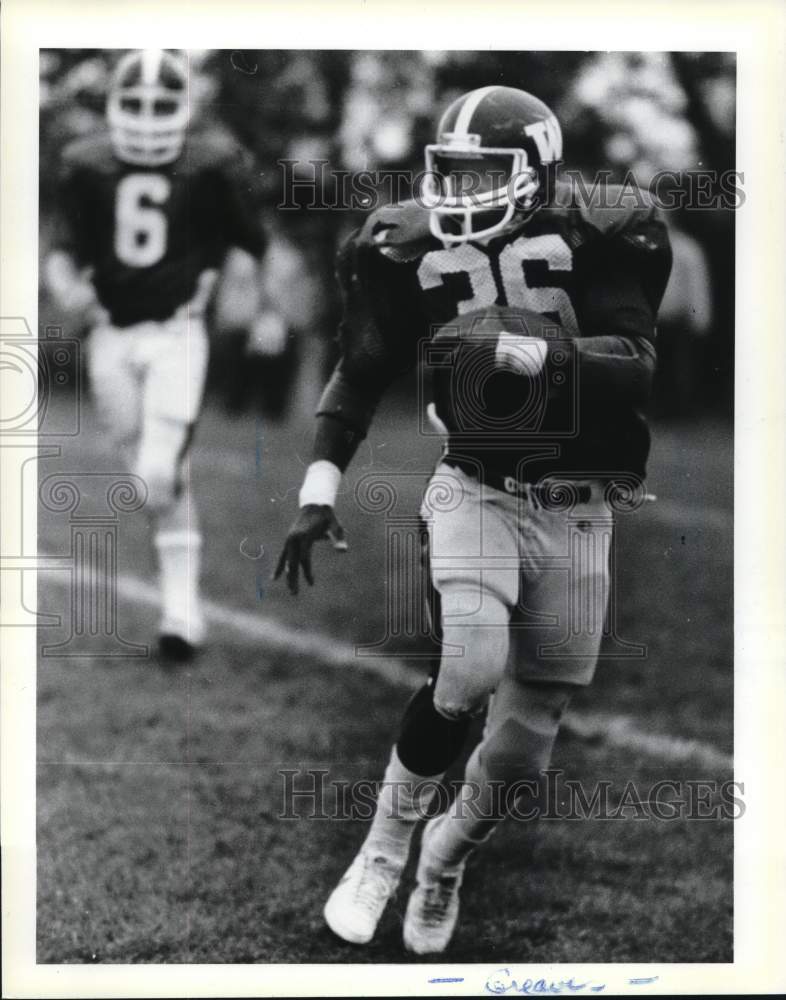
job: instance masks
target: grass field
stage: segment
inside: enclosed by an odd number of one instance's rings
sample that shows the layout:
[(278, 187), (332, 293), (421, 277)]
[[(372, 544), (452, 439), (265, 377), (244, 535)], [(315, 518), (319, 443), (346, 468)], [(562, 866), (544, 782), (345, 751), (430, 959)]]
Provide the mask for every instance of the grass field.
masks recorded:
[[(230, 617), (280, 623), (300, 638), (317, 633), (326, 652), (339, 643), (375, 642), (384, 632), (386, 578), (384, 516), (357, 509), (353, 483), (378, 472), (395, 482), (402, 513), (413, 513), (437, 448), (416, 436), (413, 412), (395, 401), (386, 406), (353, 468), (338, 506), (351, 540), (346, 557), (321, 549), (315, 558), (316, 586), (295, 600), (268, 579), (294, 507), (311, 428), (305, 419), (270, 427), (249, 416), (232, 421), (214, 409), (206, 410), (193, 452), (192, 473), (204, 523), (206, 594), (221, 608), (204, 655), (190, 669), (166, 669), (151, 658), (41, 657), (38, 670), (38, 960), (42, 962), (408, 962), (401, 945), (401, 926), (411, 869), (372, 946), (358, 950), (335, 939), (321, 922), (321, 906), (364, 834), (365, 822), (333, 819), (282, 819), (285, 768), (325, 768), (331, 781), (380, 777), (409, 690), (383, 660), (356, 659), (342, 669), (319, 646), (266, 642)], [(656, 428), (649, 485), (660, 501), (621, 519), (618, 535), (619, 633), (648, 647), (646, 659), (602, 659), (595, 682), (573, 705), (576, 721), (559, 739), (553, 765), (587, 784), (610, 779), (618, 796), (630, 778), (642, 789), (661, 779), (730, 779), (733, 710), (731, 430), (703, 425)], [(511, 962), (719, 962), (732, 960), (732, 826), (729, 820), (542, 821), (536, 838), (519, 824), (507, 824), (468, 868), (461, 924), (446, 959)], [(116, 472), (111, 452), (95, 432), (88, 412), (82, 435), (63, 440), (61, 457), (40, 462), (40, 475), (98, 468)], [(142, 511), (120, 522), (120, 573), (145, 588), (153, 568)], [(120, 633), (130, 642), (150, 642), (157, 621), (143, 599), (121, 600)], [(68, 551), (68, 515), (41, 511), (38, 544), (52, 554)], [(68, 615), (69, 600), (62, 573), (41, 573), (39, 610)], [(577, 722), (619, 717), (629, 720), (623, 745)], [(43, 644), (65, 638), (67, 626), (40, 630)], [(388, 652), (416, 652), (411, 639)]]

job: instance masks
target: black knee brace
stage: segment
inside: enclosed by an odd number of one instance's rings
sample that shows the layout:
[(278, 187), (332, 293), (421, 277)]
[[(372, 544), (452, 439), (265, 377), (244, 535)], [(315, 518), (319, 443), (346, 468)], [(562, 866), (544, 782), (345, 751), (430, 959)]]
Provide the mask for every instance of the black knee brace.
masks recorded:
[(422, 687), (411, 699), (405, 711), (397, 744), (398, 757), (407, 769), (420, 776), (433, 776), (441, 774), (459, 757), (465, 742), (470, 724), (470, 716), (450, 720), (439, 713), (433, 705), (433, 680)]

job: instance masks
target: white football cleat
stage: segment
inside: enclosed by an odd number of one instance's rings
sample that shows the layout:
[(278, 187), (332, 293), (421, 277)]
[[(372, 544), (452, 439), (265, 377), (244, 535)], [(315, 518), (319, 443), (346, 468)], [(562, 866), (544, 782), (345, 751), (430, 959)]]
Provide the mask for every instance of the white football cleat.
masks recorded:
[(434, 832), (436, 822), (443, 817), (436, 817), (427, 824), (424, 832), (416, 878), (418, 883), (410, 895), (403, 927), (403, 939), (407, 950), (419, 955), (444, 952), (452, 936), (459, 915), (459, 892), (462, 883), (466, 859), (455, 866), (447, 867), (437, 858), (428, 852), (428, 834)]
[(336, 935), (353, 944), (366, 944), (371, 940), (387, 903), (396, 891), (404, 865), (377, 851), (362, 848), (328, 899), (323, 912), (327, 924)]

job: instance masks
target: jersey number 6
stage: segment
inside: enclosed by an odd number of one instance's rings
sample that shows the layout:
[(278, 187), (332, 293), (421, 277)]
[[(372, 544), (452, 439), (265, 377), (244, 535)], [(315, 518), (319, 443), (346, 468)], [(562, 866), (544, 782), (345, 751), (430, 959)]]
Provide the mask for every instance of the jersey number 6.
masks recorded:
[(171, 185), (167, 178), (159, 174), (131, 174), (123, 178), (117, 188), (115, 214), (115, 253), (120, 261), (131, 267), (148, 267), (157, 263), (165, 255), (167, 239), (167, 219), (160, 207), (169, 197)]

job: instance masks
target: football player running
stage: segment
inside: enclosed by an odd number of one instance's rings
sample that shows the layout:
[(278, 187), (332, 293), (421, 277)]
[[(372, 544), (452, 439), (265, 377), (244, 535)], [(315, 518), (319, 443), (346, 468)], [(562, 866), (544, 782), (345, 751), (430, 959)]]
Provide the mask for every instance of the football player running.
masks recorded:
[(396, 374), (416, 365), (428, 339), (434, 367), (434, 418), (448, 435), (445, 450), (427, 490), (422, 508), (442, 654), (433, 674), (407, 705), (366, 840), (325, 906), (324, 917), (335, 934), (352, 943), (368, 943), (404, 869), (416, 824), (433, 799), (435, 784), (462, 753), (473, 714), (488, 706), (484, 734), (467, 763), (464, 783), (449, 810), (428, 821), (404, 924), (404, 944), (414, 954), (439, 953), (447, 947), (457, 920), (461, 882), (467, 858), (507, 814), (536, 815), (540, 774), (547, 767), (563, 713), (576, 687), (589, 684), (595, 669), (609, 594), (610, 482), (638, 482), (644, 477), (650, 437), (641, 409), (647, 401), (655, 363), (655, 317), (672, 263), (666, 230), (652, 208), (620, 203), (621, 190), (607, 189), (603, 207), (583, 204), (572, 187), (554, 178), (562, 152), (561, 128), (548, 106), (521, 90), (492, 85), (466, 94), (450, 105), (439, 123), (437, 142), (426, 149), (427, 178), (420, 200), (374, 211), (345, 247), (338, 262), (345, 307), (340, 333), (342, 356), (320, 402), (313, 459), (300, 492), (300, 509), (277, 567), (297, 593), (300, 569), (312, 583), (311, 548), (318, 538), (344, 539), (333, 509), (340, 478), (367, 430), (380, 397)]
[[(219, 270), (228, 252), (254, 272), (266, 245), (253, 197), (254, 178), (248, 153), (223, 134), (189, 131), (191, 104), (187, 59), (167, 50), (144, 50), (128, 53), (118, 63), (107, 97), (108, 130), (70, 143), (62, 152), (58, 199), (58, 226), (53, 249), (46, 261), (46, 281), (55, 301), (62, 309), (83, 314), (91, 328), (88, 344), (88, 371), (99, 422), (129, 468), (144, 480), (159, 570), (162, 608), (158, 646), (164, 659), (191, 660), (204, 638), (205, 629), (199, 598), (201, 536), (184, 462), (200, 410), (209, 353), (203, 314)], [(248, 283), (253, 299), (261, 281)]]

